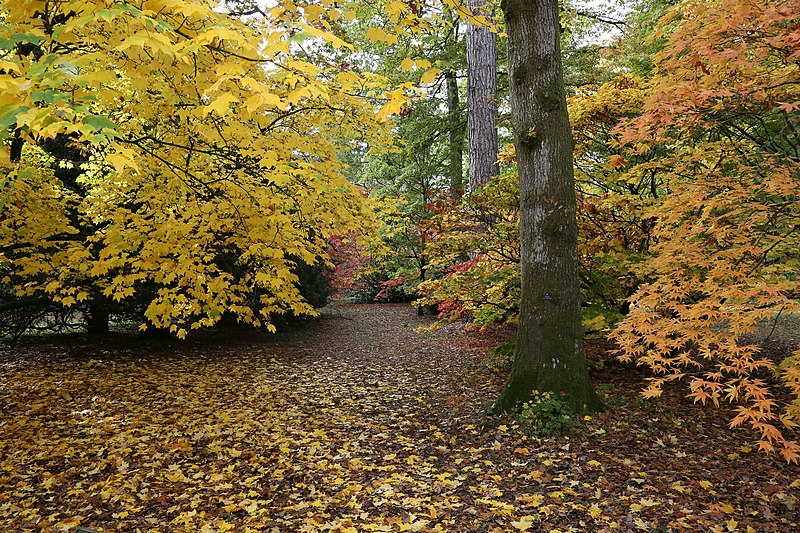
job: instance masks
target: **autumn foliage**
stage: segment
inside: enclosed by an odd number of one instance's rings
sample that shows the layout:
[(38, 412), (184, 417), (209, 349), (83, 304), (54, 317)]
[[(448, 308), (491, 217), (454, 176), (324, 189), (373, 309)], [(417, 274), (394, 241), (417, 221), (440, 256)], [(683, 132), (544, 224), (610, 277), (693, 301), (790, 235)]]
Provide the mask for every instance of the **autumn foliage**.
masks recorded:
[(517, 177), (514, 172), (493, 178), (482, 188), (468, 196), (461, 204), (448, 206), (436, 215), (436, 230), (426, 249), (432, 258), (432, 265), (443, 271), (441, 276), (424, 282), (418, 289), (422, 297), (416, 305), (437, 305), (440, 320), (447, 321), (468, 317), (475, 324), (482, 325), (514, 319), (519, 309), (519, 242), (518, 223), (519, 217)]
[[(435, 305), (442, 321), (468, 317), (476, 324), (515, 320), (519, 299), (519, 192), (512, 150), (502, 154), (505, 173), (462, 200), (445, 188), (444, 160), (459, 163), (435, 123), (444, 101), (428, 104), (436, 131), (424, 138), (416, 121), (425, 107), (408, 105), (408, 96), (444, 83), (443, 70), (454, 78), (457, 67), (413, 54), (392, 57), (395, 81), (370, 71), (373, 52), (439, 45), (433, 32), (452, 29), (463, 7), (449, 0), (446, 9), (400, 0), (379, 3), (287, 2), (237, 17), (208, 1), (79, 2), (6, 0), (0, 8), (0, 295), (30, 321), (127, 314), (147, 328), (168, 330), (179, 337), (227, 318), (272, 329), (277, 314), (314, 314), (311, 298), (302, 288), (304, 275), (337, 264), (334, 285), (340, 290), (418, 300), (419, 306)], [(762, 354), (754, 332), (800, 311), (800, 201), (800, 6), (784, 0), (686, 0), (671, 7), (647, 45), (656, 69), (651, 74), (619, 67), (615, 76), (577, 88), (569, 101), (575, 147), (581, 283), (585, 328), (612, 332), (622, 358), (649, 367), (655, 374), (643, 395), (657, 398), (669, 383), (684, 381), (696, 403), (736, 405), (731, 427), (744, 426), (757, 433), (762, 451), (778, 451), (788, 461), (800, 461), (800, 350), (784, 358)], [(396, 189), (377, 199), (347, 181), (355, 173), (342, 160), (362, 161), (382, 150), (400, 156), (382, 169)], [(400, 149), (395, 134), (420, 136), (420, 141)], [(45, 307), (16, 308), (26, 302)]]
[(758, 432), (762, 450), (778, 449), (789, 462), (800, 459), (800, 447), (794, 437), (800, 418), (800, 352), (782, 362), (765, 358), (750, 336), (761, 323), (799, 312), (797, 284), (800, 171), (798, 127), (800, 35), (797, 31), (800, 14), (797, 3), (723, 0), (716, 2), (683, 2), (672, 9), (662, 23), (666, 46), (656, 57), (658, 70), (641, 116), (616, 129), (619, 142), (638, 155), (658, 151), (662, 155), (629, 171), (655, 174), (666, 197), (646, 212), (655, 219), (653, 256), (640, 272), (647, 282), (632, 296), (633, 309), (614, 334), (624, 359), (648, 365), (656, 374), (644, 396), (659, 396), (665, 383), (686, 378), (692, 398), (701, 403), (733, 402), (740, 407), (730, 426), (748, 425)]
[(0, 32), (0, 135), (9, 148), (0, 153), (5, 201), (0, 214), (0, 259), (4, 281), (20, 297), (43, 297), (65, 307), (125, 305), (136, 300), (142, 307), (143, 323), (185, 335), (188, 329), (214, 324), (226, 312), (255, 325), (268, 325), (276, 313), (314, 313), (299, 291), (295, 264), (313, 264), (326, 260), (329, 235), (369, 227), (371, 216), (354, 187), (345, 180), (337, 154), (354, 137), (378, 142), (385, 133), (384, 122), (394, 103), (379, 112), (365, 96), (382, 93), (382, 79), (338, 70), (334, 50), (348, 45), (325, 30), (328, 17), (340, 17), (339, 12), (309, 5), (276, 7), (248, 25), (224, 14), (210, 4), (167, 0), (136, 3), (3, 2)]
[[(754, 333), (798, 311), (798, 175), (800, 96), (798, 92), (800, 46), (797, 6), (787, 2), (684, 2), (671, 9), (651, 39), (660, 46), (652, 79), (627, 72), (599, 85), (586, 85), (569, 102), (574, 132), (580, 242), (580, 268), (585, 310), (584, 325), (591, 329), (606, 328), (625, 316), (613, 333), (623, 359), (648, 366), (656, 373), (644, 395), (658, 397), (667, 383), (686, 378), (690, 397), (701, 403), (733, 402), (738, 410), (730, 425), (751, 427), (758, 435), (762, 451), (779, 450), (788, 461), (797, 461), (799, 450), (795, 437), (800, 415), (800, 352), (782, 359), (763, 356)], [(454, 210), (441, 216), (442, 229), (429, 246), (433, 260), (445, 268), (442, 278), (423, 283), (424, 303), (438, 302), (442, 318), (470, 317), (479, 324), (513, 318), (516, 307), (515, 199), (514, 179), (498, 180)]]

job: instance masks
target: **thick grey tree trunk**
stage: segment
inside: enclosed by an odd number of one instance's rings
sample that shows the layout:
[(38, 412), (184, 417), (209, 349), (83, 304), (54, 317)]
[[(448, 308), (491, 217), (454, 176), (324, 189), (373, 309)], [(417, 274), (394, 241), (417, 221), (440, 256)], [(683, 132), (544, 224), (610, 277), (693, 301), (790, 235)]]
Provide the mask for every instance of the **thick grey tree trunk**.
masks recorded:
[[(497, 90), (496, 71), (497, 65), (496, 34), (491, 32), (487, 27), (469, 24), (467, 30), (468, 128), (469, 187), (471, 191), (484, 184), (492, 177), (498, 174), (499, 168), (497, 162), (498, 145), (497, 122)], [(467, 8), (490, 19), (492, 14), (486, 11), (486, 0), (467, 0)]]
[(560, 396), (578, 412), (598, 408), (601, 404), (590, 382), (583, 352), (578, 271), (576, 207), (572, 154), (573, 144), (566, 105), (559, 40), (559, 9), (557, 0), (504, 0), (502, 4), (507, 26), (512, 118), (520, 182), (521, 302), (517, 352), (509, 379), (495, 406), (495, 410), (510, 411), (529, 398), (533, 390), (550, 391)]

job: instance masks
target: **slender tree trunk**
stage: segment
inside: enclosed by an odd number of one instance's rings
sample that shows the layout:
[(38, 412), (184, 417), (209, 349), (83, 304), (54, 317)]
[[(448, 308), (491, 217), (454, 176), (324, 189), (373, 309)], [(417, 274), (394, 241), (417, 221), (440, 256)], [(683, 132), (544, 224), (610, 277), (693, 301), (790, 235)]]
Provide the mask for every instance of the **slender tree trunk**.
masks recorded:
[(450, 182), (449, 187), (451, 196), (455, 199), (460, 198), (464, 190), (463, 181), (463, 153), (462, 138), (463, 134), (460, 124), (461, 120), (459, 90), (456, 75), (455, 69), (447, 69), (444, 74), (446, 83), (449, 130), (449, 174)]
[(19, 128), (18, 130), (17, 128), (11, 141), (10, 152), (10, 162), (19, 162), (21, 158), (23, 146), (24, 146), (24, 140), (21, 136)]
[(576, 207), (572, 155), (573, 144), (566, 105), (559, 41), (559, 9), (557, 0), (504, 0), (502, 6), (506, 19), (509, 48), (510, 89), (512, 117), (520, 182), (521, 291), (522, 295), (517, 351), (509, 379), (494, 408), (509, 411), (530, 398), (532, 390), (555, 392), (577, 411), (599, 408), (601, 404), (590, 382), (583, 352), (578, 271)]
[[(469, 191), (474, 190), (484, 184), (499, 172), (497, 160), (498, 147), (496, 95), (497, 91), (496, 70), (497, 60), (496, 35), (487, 28), (470, 24), (467, 29), (468, 119)], [(491, 19), (491, 14), (486, 11), (486, 0), (467, 0), (467, 6), (475, 13)]]

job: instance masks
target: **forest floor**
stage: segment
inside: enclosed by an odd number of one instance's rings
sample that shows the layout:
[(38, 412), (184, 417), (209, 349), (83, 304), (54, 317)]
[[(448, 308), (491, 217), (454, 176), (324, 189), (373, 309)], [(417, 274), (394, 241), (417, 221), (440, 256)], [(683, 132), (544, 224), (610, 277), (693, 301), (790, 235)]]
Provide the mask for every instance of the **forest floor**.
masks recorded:
[(602, 341), (587, 342), (587, 354), (596, 362), (592, 378), (610, 408), (583, 421), (569, 436), (539, 438), (523, 434), (511, 418), (486, 417), (482, 412), (501, 389), (505, 375), (487, 350), (512, 334), (507, 328), (472, 334), (456, 323), (424, 336), (415, 330), (432, 322), (406, 305), (336, 305), (325, 309), (321, 318), (290, 332), (274, 335), (238, 330), (208, 332), (184, 342), (144, 340), (118, 335), (96, 340), (78, 335), (32, 342), (0, 354), (0, 522), (3, 531), (73, 531), (77, 525), (104, 532), (167, 531), (347, 532), (378, 531), (800, 531), (800, 467), (756, 451), (750, 432), (728, 430), (729, 410), (697, 407), (675, 390), (656, 401), (643, 401), (637, 396), (647, 375), (643, 370), (614, 363)]

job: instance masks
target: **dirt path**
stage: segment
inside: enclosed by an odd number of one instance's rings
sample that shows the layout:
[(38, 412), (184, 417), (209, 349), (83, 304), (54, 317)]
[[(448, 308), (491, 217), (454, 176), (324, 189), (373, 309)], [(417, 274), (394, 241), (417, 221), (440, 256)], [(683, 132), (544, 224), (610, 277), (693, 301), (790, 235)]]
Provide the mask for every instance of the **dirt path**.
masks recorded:
[(0, 383), (0, 521), (9, 531), (68, 531), (77, 524), (108, 532), (167, 531), (563, 531), (794, 531), (800, 529), (800, 470), (753, 451), (743, 433), (726, 430), (726, 414), (696, 409), (677, 395), (647, 405), (636, 399), (641, 373), (612, 365), (594, 376), (613, 409), (588, 421), (571, 437), (540, 439), (521, 434), (510, 419), (481, 419), (481, 408), (496, 395), (504, 377), (481, 367), (488, 341), (452, 326), (424, 336), (415, 330), (431, 323), (409, 307), (337, 305), (325, 310), (322, 319), (291, 332), (272, 336), (238, 330), (205, 334), (187, 342), (141, 342), (118, 336), (99, 343), (76, 337), (29, 345), (1, 356)]

